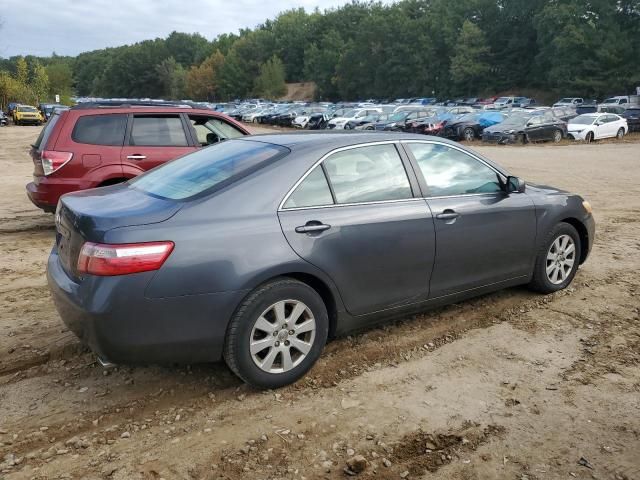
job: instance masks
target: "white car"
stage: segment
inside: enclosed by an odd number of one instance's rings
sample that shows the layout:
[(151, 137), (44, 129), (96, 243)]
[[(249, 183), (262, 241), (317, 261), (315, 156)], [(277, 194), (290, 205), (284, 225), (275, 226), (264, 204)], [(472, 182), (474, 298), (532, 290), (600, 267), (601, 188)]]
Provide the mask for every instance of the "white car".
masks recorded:
[(568, 134), (568, 138), (590, 142), (600, 139), (614, 137), (621, 139), (628, 131), (628, 125), (626, 119), (617, 115), (609, 113), (590, 113), (580, 115), (570, 120), (567, 127)]
[(344, 129), (346, 124), (350, 121), (359, 119), (377, 113), (382, 113), (382, 108), (368, 108), (366, 109), (353, 109), (346, 112), (340, 117), (336, 117), (330, 120), (328, 124), (328, 129)]
[(557, 102), (553, 104), (553, 107), (573, 106), (577, 106), (582, 104), (584, 100), (582, 99), (584, 98), (571, 97), (567, 97), (561, 99)]

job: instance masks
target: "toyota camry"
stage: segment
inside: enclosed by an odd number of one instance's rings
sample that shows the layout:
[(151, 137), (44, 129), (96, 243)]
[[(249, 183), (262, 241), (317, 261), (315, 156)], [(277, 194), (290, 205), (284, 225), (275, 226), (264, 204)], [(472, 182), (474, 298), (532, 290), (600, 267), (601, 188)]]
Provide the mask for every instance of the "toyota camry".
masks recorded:
[(577, 195), (546, 186), (529, 185), (483, 156), (446, 139), (399, 133), (326, 133), (251, 136), (227, 140), (165, 164), (123, 184), (63, 195), (56, 211), (56, 240), (48, 262), (48, 281), (58, 312), (67, 326), (105, 362), (122, 363), (224, 361), (245, 382), (260, 388), (275, 388), (296, 381), (314, 365), (328, 339), (385, 320), (523, 283), (538, 292), (549, 293), (568, 287), (592, 248), (595, 226), (589, 203)]

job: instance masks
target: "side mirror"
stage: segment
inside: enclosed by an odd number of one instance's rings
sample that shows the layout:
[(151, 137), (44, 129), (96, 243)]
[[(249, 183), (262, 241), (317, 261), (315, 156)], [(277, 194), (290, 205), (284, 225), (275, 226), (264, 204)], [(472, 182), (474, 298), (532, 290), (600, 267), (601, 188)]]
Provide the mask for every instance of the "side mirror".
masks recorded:
[(520, 193), (524, 193), (526, 189), (526, 185), (525, 181), (515, 176), (508, 176), (506, 183), (507, 193), (513, 193), (515, 192)]

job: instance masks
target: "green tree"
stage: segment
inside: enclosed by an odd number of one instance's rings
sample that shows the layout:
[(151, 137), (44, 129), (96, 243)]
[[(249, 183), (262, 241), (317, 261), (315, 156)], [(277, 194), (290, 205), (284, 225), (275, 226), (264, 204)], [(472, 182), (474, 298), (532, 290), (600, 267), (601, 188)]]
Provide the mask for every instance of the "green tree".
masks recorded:
[(275, 99), (282, 96), (286, 93), (285, 74), (285, 70), (284, 65), (280, 59), (274, 55), (273, 57), (260, 66), (260, 72), (254, 83), (254, 94), (266, 98)]
[(488, 61), (489, 48), (483, 31), (469, 20), (465, 20), (462, 26), (454, 51), (454, 55), (451, 60), (450, 72), (452, 81), (456, 89), (458, 94), (465, 94), (470, 95), (476, 92), (482, 91), (487, 84), (487, 76), (490, 70), (490, 65)]
[(46, 68), (37, 61), (32, 66), (32, 71), (30, 87), (35, 97), (36, 103), (46, 100), (49, 90), (49, 80)]
[(162, 96), (171, 99), (178, 99), (183, 98), (186, 90), (186, 72), (182, 65), (176, 62), (175, 57), (169, 57), (156, 65), (156, 71), (163, 88)]
[(19, 57), (16, 62), (16, 79), (19, 83), (23, 85), (27, 85), (29, 76), (28, 67), (27, 61), (23, 57)]
[(73, 87), (73, 73), (72, 68), (68, 62), (59, 61), (47, 65), (46, 71), (49, 82), (49, 96), (53, 97), (58, 94), (62, 97), (68, 97), (71, 95)]

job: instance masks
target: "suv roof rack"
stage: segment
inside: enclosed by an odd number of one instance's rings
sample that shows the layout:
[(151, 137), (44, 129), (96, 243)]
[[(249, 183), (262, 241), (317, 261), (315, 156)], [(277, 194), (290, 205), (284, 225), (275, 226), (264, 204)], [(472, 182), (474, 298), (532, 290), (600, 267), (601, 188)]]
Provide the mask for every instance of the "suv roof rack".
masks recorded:
[(103, 108), (126, 108), (142, 106), (155, 107), (195, 108), (204, 108), (189, 102), (154, 101), (130, 100), (99, 100), (97, 101), (80, 102), (71, 108), (76, 109)]

